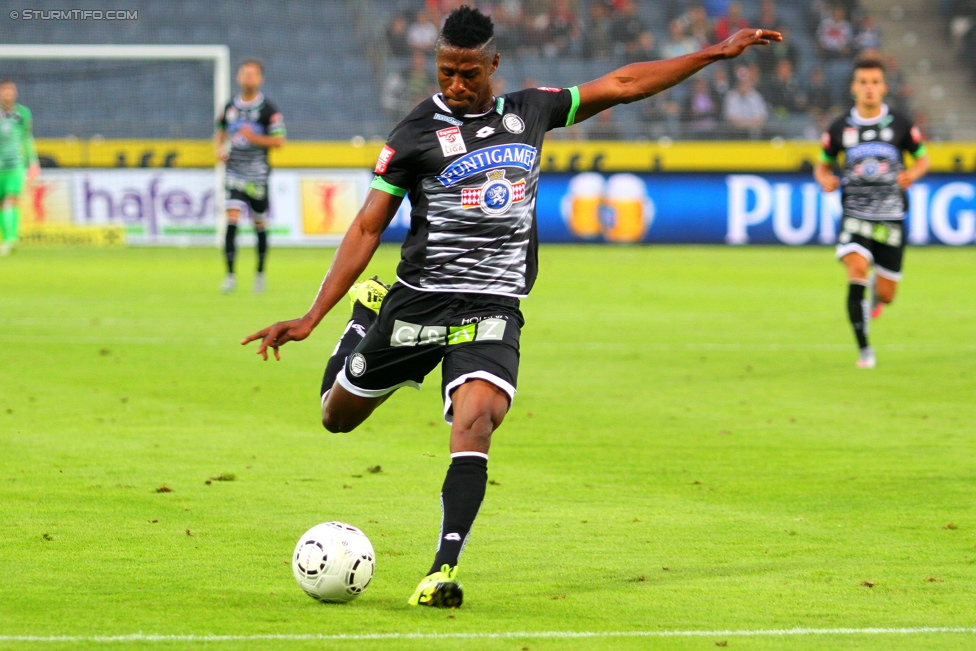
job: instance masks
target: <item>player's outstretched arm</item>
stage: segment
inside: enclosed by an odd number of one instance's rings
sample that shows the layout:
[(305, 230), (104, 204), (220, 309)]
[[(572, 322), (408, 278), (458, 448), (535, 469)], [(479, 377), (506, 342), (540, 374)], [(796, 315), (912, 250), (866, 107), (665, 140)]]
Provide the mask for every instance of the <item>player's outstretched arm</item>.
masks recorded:
[(598, 79), (579, 85), (580, 104), (574, 122), (579, 122), (615, 105), (629, 103), (652, 96), (677, 84), (714, 62), (739, 56), (749, 47), (755, 45), (766, 45), (773, 41), (782, 41), (782, 35), (776, 31), (757, 29), (742, 29), (720, 43), (691, 54), (665, 60), (628, 64)]
[(306, 314), (299, 318), (276, 323), (245, 338), (240, 344), (245, 345), (260, 338), (261, 342), (256, 352), (267, 360), (267, 348), (272, 348), (276, 359), (280, 360), (279, 347), (290, 341), (299, 341), (305, 339), (327, 314), (346, 294), (365, 269), (379, 245), (381, 235), (395, 215), (403, 198), (371, 188), (363, 205), (343, 239), (313, 303)]

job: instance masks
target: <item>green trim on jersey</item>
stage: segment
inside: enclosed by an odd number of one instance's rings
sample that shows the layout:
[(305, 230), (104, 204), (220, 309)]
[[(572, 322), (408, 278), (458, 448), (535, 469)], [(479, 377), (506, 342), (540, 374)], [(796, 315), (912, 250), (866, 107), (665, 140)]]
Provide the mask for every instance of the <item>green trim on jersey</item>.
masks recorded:
[(498, 97), (496, 101), (496, 107), (495, 111), (500, 115), (504, 115), (504, 107), (505, 101), (504, 97)]
[(575, 116), (580, 104), (580, 96), (578, 87), (574, 86), (567, 89), (571, 92), (572, 104), (567, 117), (566, 126), (568, 127), (573, 125), (575, 121)]
[(375, 176), (370, 185), (370, 188), (382, 191), (397, 197), (402, 197), (406, 195), (407, 191), (406, 189), (400, 188), (387, 182), (379, 176)]
[(825, 151), (821, 150), (819, 156), (819, 161), (825, 163), (830, 164), (836, 162), (836, 157), (830, 157)]
[(924, 143), (921, 143), (918, 148), (912, 155), (915, 160), (916, 160), (922, 157), (927, 156), (927, 149)]

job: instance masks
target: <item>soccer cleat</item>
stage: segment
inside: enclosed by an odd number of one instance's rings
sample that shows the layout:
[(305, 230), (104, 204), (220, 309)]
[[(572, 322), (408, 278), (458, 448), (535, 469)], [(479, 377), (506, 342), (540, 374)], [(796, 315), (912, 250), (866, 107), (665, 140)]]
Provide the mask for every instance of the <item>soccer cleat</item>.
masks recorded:
[(877, 319), (881, 316), (884, 307), (884, 303), (878, 302), (873, 308), (870, 313), (870, 315), (872, 320)]
[(220, 291), (223, 293), (228, 293), (234, 291), (236, 288), (236, 277), (234, 274), (228, 273), (220, 287)]
[(876, 367), (876, 359), (872, 347), (868, 346), (868, 347), (861, 349), (857, 365), (858, 368), (866, 368), (871, 369)]
[(452, 568), (445, 564), (440, 571), (431, 574), (424, 578), (408, 601), (408, 605), (415, 606), (425, 606), (439, 608), (457, 608), (462, 604), (463, 598), (462, 586), (457, 579), (457, 566)]
[(350, 301), (354, 307), (357, 302), (376, 313), (379, 314), (382, 303), (390, 288), (389, 286), (381, 283), (376, 275), (371, 278), (355, 285), (349, 290)]
[(256, 295), (264, 292), (266, 287), (266, 281), (264, 273), (260, 272), (256, 274), (253, 287), (253, 291)]

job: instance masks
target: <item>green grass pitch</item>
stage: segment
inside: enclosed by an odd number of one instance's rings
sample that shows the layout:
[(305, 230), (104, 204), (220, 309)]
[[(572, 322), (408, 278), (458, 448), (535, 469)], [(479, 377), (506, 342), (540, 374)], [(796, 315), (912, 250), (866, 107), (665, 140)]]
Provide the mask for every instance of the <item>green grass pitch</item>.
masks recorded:
[[(411, 609), (404, 603), (431, 560), (439, 522), (438, 494), (448, 459), (437, 371), (420, 393), (403, 389), (354, 434), (330, 435), (319, 425), (318, 390), (322, 369), (349, 312), (341, 305), (306, 342), (285, 345), (282, 362), (263, 362), (238, 340), (275, 320), (301, 315), (312, 300), (333, 250), (273, 250), (266, 295), (250, 294), (252, 253), (242, 253), (239, 292), (220, 296), (221, 264), (217, 250), (23, 250), (0, 261), (0, 648), (573, 649), (797, 649), (973, 649), (974, 633), (741, 636), (720, 631), (976, 626), (976, 279), (973, 249), (910, 249), (899, 298), (871, 328), (879, 367), (860, 371), (846, 316), (844, 273), (827, 248), (543, 247), (539, 283), (526, 301), (519, 394), (493, 445), (487, 497), (460, 566), (466, 602), (457, 612)], [(290, 555), (301, 532), (333, 518), (363, 527), (378, 553), (377, 573), (367, 593), (347, 606), (320, 605), (302, 594), (291, 576)], [(688, 637), (532, 637), (178, 640), (95, 641), (101, 635), (487, 634), (513, 632), (705, 632)], [(383, 246), (368, 271), (390, 279), (399, 251)], [(61, 642), (13, 640), (30, 636), (78, 636)]]

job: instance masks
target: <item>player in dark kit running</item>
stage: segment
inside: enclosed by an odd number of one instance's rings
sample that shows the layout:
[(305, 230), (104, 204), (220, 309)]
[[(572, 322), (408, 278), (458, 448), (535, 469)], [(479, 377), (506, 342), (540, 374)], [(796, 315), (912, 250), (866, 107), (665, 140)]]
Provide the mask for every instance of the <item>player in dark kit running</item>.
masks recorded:
[(535, 208), (542, 142), (546, 131), (580, 122), (614, 105), (646, 98), (674, 85), (715, 61), (737, 56), (750, 46), (782, 39), (777, 32), (744, 29), (718, 45), (671, 60), (631, 64), (579, 87), (528, 89), (495, 97), (491, 79), (498, 66), (491, 19), (464, 5), (448, 16), (436, 45), (436, 66), (440, 93), (420, 103), (392, 132), (376, 163), (376, 175), (363, 206), (343, 240), (313, 304), (304, 317), (275, 324), (247, 337), (242, 343), (261, 339), (257, 353), (266, 359), (270, 347), (278, 359), (280, 346), (305, 338), (346, 293), (367, 266), (404, 195), (409, 194), (412, 207), (411, 228), (404, 243), (396, 283), (389, 291), (375, 279), (357, 286), (352, 317), (327, 366), (322, 383), (322, 423), (330, 432), (351, 432), (400, 386), (416, 386), (442, 361), (444, 416), (450, 425), (451, 460), (441, 494), (443, 517), (437, 553), (429, 572), (409, 599), (408, 604), (455, 608), (463, 601), (456, 565), (485, 494), (490, 437), (504, 419), (516, 391), (522, 317), (518, 301), (529, 293), (537, 275), (537, 238)]
[[(907, 118), (890, 110), (884, 102), (886, 91), (883, 65), (878, 60), (866, 59), (855, 64), (851, 91), (856, 103), (850, 114), (835, 121), (823, 136), (823, 151), (814, 171), (815, 178), (826, 193), (841, 187), (843, 214), (836, 255), (846, 266), (848, 279), (848, 313), (860, 351), (857, 367), (874, 368), (876, 364), (875, 354), (868, 341), (869, 319), (879, 317), (882, 306), (892, 302), (901, 277), (905, 240), (903, 224), (907, 207), (907, 189), (927, 172), (929, 163), (919, 129)], [(842, 151), (844, 155), (843, 177), (838, 179), (830, 169)], [(905, 151), (913, 156), (915, 164), (907, 170), (904, 164)], [(874, 278), (869, 277), (869, 267), (874, 264)]]
[(224, 109), (217, 119), (215, 140), (218, 157), (226, 162), (226, 208), (227, 224), (224, 249), (227, 271), (221, 290), (226, 293), (236, 289), (236, 278), (234, 270), (237, 224), (242, 210), (247, 210), (252, 220), (256, 234), (258, 261), (253, 291), (259, 293), (265, 290), (264, 268), (268, 248), (267, 215), (269, 205), (268, 192), (268, 181), (270, 170), (268, 163), (268, 150), (284, 145), (286, 133), (282, 115), (260, 92), (263, 81), (263, 64), (258, 59), (246, 59), (239, 67), (237, 78), (241, 91)]

